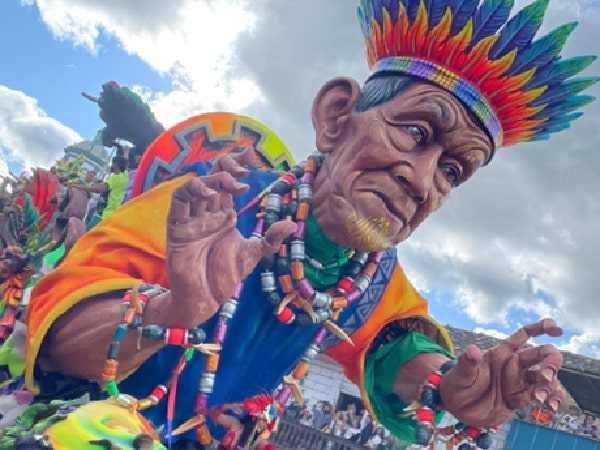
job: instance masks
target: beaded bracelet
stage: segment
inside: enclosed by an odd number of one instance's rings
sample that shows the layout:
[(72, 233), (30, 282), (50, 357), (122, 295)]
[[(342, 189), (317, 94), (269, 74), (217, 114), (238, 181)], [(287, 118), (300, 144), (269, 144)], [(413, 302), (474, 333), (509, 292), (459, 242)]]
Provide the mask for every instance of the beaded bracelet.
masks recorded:
[[(415, 443), (424, 446), (429, 446), (435, 433), (436, 429), (434, 424), (435, 412), (441, 404), (441, 398), (439, 389), (443, 376), (458, 363), (454, 360), (448, 360), (438, 370), (430, 374), (422, 387), (420, 397), (420, 402), (416, 407), (414, 415), (417, 422), (417, 427), (415, 433)], [(463, 441), (457, 450), (486, 450), (490, 448), (492, 444), (491, 434), (495, 432), (499, 427), (485, 428), (472, 427), (459, 423), (453, 426), (455, 435), (453, 438), (457, 443)]]

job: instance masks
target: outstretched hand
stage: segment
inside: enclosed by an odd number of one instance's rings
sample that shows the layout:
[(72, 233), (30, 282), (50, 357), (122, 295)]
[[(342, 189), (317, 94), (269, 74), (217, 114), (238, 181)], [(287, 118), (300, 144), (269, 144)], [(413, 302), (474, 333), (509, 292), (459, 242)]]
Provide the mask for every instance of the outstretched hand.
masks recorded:
[(523, 408), (535, 399), (546, 403), (555, 411), (567, 396), (555, 377), (562, 363), (562, 355), (552, 344), (525, 348), (521, 348), (530, 338), (545, 335), (558, 338), (563, 332), (552, 319), (545, 319), (537, 323), (525, 326), (493, 348), (485, 352), (471, 344), (459, 358), (456, 366), (443, 377), (440, 389), (443, 407), (451, 413), (461, 422), (469, 426), (490, 427), (501, 424), (510, 418), (515, 410)]
[(288, 220), (273, 224), (262, 238), (244, 238), (236, 228), (237, 220), (233, 197), (248, 191), (248, 186), (236, 180), (249, 174), (244, 166), (252, 161), (255, 152), (250, 148), (239, 154), (221, 156), (208, 175), (190, 179), (174, 191), (168, 219), (167, 254), (167, 268), (172, 297), (193, 315), (185, 317), (196, 326), (210, 317), (233, 293), (237, 285), (251, 273), (263, 256), (276, 252), (284, 239), (296, 230), (296, 225)]

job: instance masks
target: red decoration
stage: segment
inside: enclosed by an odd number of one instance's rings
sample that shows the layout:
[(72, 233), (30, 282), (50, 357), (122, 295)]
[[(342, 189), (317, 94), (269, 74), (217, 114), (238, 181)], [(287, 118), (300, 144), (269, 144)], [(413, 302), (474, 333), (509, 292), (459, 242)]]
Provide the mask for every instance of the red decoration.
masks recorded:
[(286, 307), (280, 312), (282, 313), (277, 314), (277, 317), (282, 323), (287, 324), (291, 323), (294, 320), (295, 316), (294, 312), (290, 309), (290, 308)]
[(339, 289), (344, 292), (348, 292), (352, 287), (353, 286), (353, 282), (350, 278), (344, 277), (338, 283), (338, 289)]
[(422, 407), (416, 410), (416, 420), (419, 422), (433, 423), (434, 419), (434, 411), (427, 407)]
[(167, 329), (167, 344), (174, 345), (184, 345), (188, 339), (186, 335), (187, 331), (186, 329), (180, 329), (174, 328), (176, 329)]

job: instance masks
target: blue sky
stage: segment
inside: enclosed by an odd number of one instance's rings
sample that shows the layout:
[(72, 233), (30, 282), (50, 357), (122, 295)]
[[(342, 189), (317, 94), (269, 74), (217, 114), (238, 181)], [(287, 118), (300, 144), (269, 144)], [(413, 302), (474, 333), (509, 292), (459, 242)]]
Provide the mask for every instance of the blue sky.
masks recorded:
[[(114, 80), (125, 86), (144, 85), (156, 90), (170, 89), (170, 76), (161, 76), (135, 55), (127, 54), (115, 39), (101, 33), (97, 42), (99, 49), (97, 54), (92, 54), (85, 48), (73, 46), (73, 42), (56, 39), (41, 19), (37, 7), (21, 5), (18, 0), (5, 0), (0, 7), (0, 61), (4, 62), (0, 71), (0, 83), (12, 89), (21, 91), (37, 99), (39, 105), (46, 113), (74, 130), (86, 139), (91, 139), (103, 125), (96, 106), (81, 96), (82, 90), (94, 96), (99, 93), (103, 82)], [(21, 165), (12, 161), (11, 168), (19, 170)]]
[[(348, 75), (363, 81), (367, 71), (353, 5), (345, 10), (337, 1), (307, 0), (302, 3), (254, 2), (214, 0), (208, 10), (205, 1), (152, 2), (153, 7), (141, 10), (136, 6), (145, 2), (68, 0), (47, 2), (3, 0), (0, 4), (0, 89), (7, 88), (0, 96), (0, 130), (6, 130), (10, 138), (0, 135), (0, 156), (10, 156), (9, 165), (17, 173), (23, 165), (58, 157), (73, 136), (91, 139), (102, 126), (97, 107), (79, 95), (84, 91), (97, 96), (103, 83), (112, 79), (125, 86), (141, 86), (159, 120), (168, 126), (199, 112), (218, 109), (250, 114), (278, 132), (299, 160), (314, 149), (314, 134), (310, 122), (311, 100), (323, 82), (336, 75)], [(431, 313), (441, 322), (468, 329), (479, 327), (508, 334), (520, 324), (536, 320), (549, 310), (569, 329), (561, 343), (574, 339), (568, 348), (600, 356), (596, 318), (600, 315), (595, 267), (600, 266), (599, 201), (600, 183), (595, 169), (600, 163), (596, 146), (600, 139), (600, 110), (597, 101), (571, 131), (543, 144), (545, 158), (539, 159), (539, 145), (499, 153), (493, 164), (464, 187), (413, 236), (401, 260), (428, 291)], [(581, 23), (566, 48), (570, 55), (596, 53), (600, 35), (600, 0), (551, 0), (546, 28), (575, 19)], [(540, 283), (534, 293), (523, 280), (532, 278)], [(455, 293), (466, 291), (462, 304)], [(599, 74), (597, 63), (588, 74)], [(590, 94), (600, 94), (596, 87)]]

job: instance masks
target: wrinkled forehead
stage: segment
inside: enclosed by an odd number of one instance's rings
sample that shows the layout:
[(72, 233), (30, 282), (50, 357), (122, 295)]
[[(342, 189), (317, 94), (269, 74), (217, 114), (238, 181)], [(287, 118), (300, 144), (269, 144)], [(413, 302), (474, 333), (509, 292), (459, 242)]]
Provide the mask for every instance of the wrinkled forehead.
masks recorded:
[(427, 82), (416, 82), (391, 100), (381, 105), (381, 110), (384, 117), (389, 123), (400, 122), (405, 124), (411, 121), (425, 121), (433, 127), (436, 134), (460, 135), (462, 139), (470, 142), (474, 148), (482, 150), (486, 155), (484, 166), (492, 159), (496, 149), (492, 139), (487, 129), (475, 115), (458, 99), (451, 93), (440, 87)]

